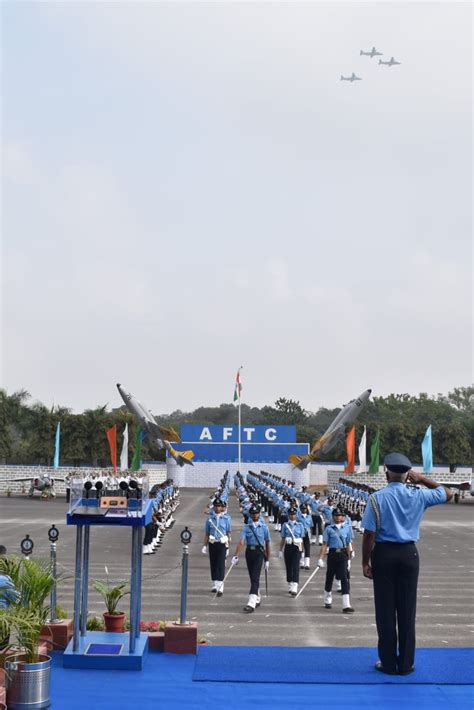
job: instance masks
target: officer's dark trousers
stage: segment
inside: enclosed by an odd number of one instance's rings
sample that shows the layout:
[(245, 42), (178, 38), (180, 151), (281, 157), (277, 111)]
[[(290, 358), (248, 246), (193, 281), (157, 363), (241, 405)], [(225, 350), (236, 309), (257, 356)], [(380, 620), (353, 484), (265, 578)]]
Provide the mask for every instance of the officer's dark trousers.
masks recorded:
[(209, 555), (211, 574), (211, 581), (221, 581), (224, 579), (225, 571), (226, 545), (219, 542), (209, 543)]
[(156, 535), (157, 529), (157, 527), (155, 523), (150, 523), (145, 526), (145, 532), (143, 541), (143, 545), (148, 545), (152, 543)]
[(310, 548), (311, 550), (310, 543), (310, 536), (308, 532), (303, 538), (303, 547), (304, 557), (306, 558), (310, 558)]
[(284, 553), (284, 558), (286, 569), (286, 576), (287, 582), (299, 582), (299, 574), (300, 568), (299, 566), (301, 553), (298, 545), (292, 544), (285, 544)]
[[(379, 641), (378, 646), (379, 658), (385, 670), (389, 672), (405, 672), (410, 670), (414, 663), (415, 649), (415, 629), (417, 586), (419, 570), (419, 558), (415, 543), (400, 544), (396, 543), (376, 543), (371, 558), (373, 577), (376, 621)], [(397, 656), (397, 625), (398, 627), (398, 659)]]
[(249, 594), (258, 594), (261, 570), (264, 559), (263, 551), (259, 548), (251, 546), (247, 546), (245, 555), (250, 581), (250, 590)]
[(347, 572), (347, 563), (348, 559), (346, 550), (340, 550), (330, 549), (327, 558), (327, 568), (325, 584), (325, 591), (329, 593), (332, 589), (333, 580), (335, 575), (341, 582), (342, 594), (349, 594), (350, 588)]
[(312, 528), (312, 533), (314, 536), (318, 535), (318, 536), (323, 534), (323, 528), (322, 519), (320, 515), (318, 514), (312, 514), (313, 527)]

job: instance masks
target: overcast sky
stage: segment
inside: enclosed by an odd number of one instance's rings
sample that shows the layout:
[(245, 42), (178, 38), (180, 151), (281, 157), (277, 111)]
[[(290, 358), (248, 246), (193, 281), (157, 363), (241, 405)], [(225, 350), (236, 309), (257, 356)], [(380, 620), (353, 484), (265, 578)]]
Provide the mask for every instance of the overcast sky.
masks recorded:
[[(281, 396), (297, 399), (309, 410), (341, 404), (371, 386), (375, 395), (447, 391), (472, 380), (471, 306), (472, 172), (472, 9), (470, 3), (298, 2), (2, 3), (2, 117), (3, 159), (1, 384), (10, 392), (25, 387), (35, 399), (81, 410), (101, 404), (121, 405), (114, 383), (120, 382), (157, 413), (231, 401), (236, 370), (242, 363), (243, 401), (259, 407)], [(403, 63), (390, 68), (358, 53), (373, 46)], [(340, 82), (354, 71), (363, 81)]]

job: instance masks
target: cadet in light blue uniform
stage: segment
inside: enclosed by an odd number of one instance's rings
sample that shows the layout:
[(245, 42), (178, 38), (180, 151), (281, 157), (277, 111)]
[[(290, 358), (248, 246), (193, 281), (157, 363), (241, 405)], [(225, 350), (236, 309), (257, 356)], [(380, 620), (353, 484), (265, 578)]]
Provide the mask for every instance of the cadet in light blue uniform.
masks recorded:
[[(376, 670), (392, 675), (397, 674), (406, 675), (414, 671), (416, 606), (419, 559), (415, 543), (419, 538), (419, 526), (425, 510), (429, 507), (449, 501), (453, 495), (451, 490), (422, 475), (412, 471), (409, 459), (399, 452), (386, 455), (384, 462), (388, 485), (370, 495), (362, 522), (364, 529), (362, 564), (364, 577), (373, 578), (376, 622), (377, 626), (379, 660), (375, 665)], [(422, 483), (428, 490), (405, 485), (407, 481), (414, 484)]]
[(297, 513), (297, 520), (303, 524), (305, 531), (303, 538), (303, 549), (300, 560), (300, 568), (308, 570), (310, 569), (310, 555), (311, 533), (313, 522), (311, 514), (310, 514), (306, 503), (302, 503)]
[(217, 592), (217, 596), (222, 596), (224, 591), (225, 561), (231, 538), (231, 531), (232, 525), (230, 516), (225, 511), (225, 507), (224, 503), (221, 499), (215, 498), (213, 502), (213, 510), (211, 510), (205, 524), (205, 532), (204, 545), (202, 549), (203, 554), (209, 553), (212, 587), (211, 592)]
[(335, 574), (340, 579), (342, 587), (342, 609), (343, 613), (351, 613), (355, 610), (350, 606), (349, 586), (349, 582), (347, 574), (347, 564), (352, 550), (351, 546), (352, 532), (350, 526), (345, 525), (345, 517), (343, 512), (336, 508), (332, 512), (333, 523), (325, 528), (323, 535), (323, 544), (321, 550), (320, 558), (318, 561), (318, 567), (325, 567), (324, 556), (327, 550), (329, 550), (328, 554), (327, 569), (324, 593), (325, 608), (330, 609), (332, 605), (332, 587), (333, 581)]
[(295, 597), (298, 591), (299, 575), (299, 566), (300, 556), (303, 549), (303, 539), (306, 530), (303, 523), (297, 521), (297, 512), (296, 508), (289, 508), (289, 520), (282, 524), (280, 535), (281, 535), (279, 557), (283, 557), (283, 546), (284, 548), (284, 557), (286, 569), (286, 576), (288, 584), (288, 591), (291, 596)]
[(260, 506), (255, 505), (250, 508), (250, 521), (243, 527), (240, 537), (232, 562), (233, 565), (238, 564), (240, 551), (246, 543), (246, 550), (245, 552), (247, 567), (251, 583), (248, 604), (243, 608), (246, 613), (252, 613), (260, 603), (259, 583), (262, 566), (265, 563), (265, 571), (269, 570), (270, 550), (270, 535), (269, 530), (264, 520), (260, 515)]

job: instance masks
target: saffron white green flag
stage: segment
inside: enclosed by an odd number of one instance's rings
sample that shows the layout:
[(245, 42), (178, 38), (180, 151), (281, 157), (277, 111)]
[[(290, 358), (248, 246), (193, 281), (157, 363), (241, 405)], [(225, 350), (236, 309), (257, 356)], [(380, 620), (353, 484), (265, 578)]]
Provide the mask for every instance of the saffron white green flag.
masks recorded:
[(121, 452), (120, 461), (120, 471), (124, 471), (128, 470), (128, 423), (127, 423), (124, 430), (123, 437), (123, 444)]
[(367, 473), (366, 452), (366, 427), (364, 426), (363, 434), (360, 442), (358, 451), (359, 455), (359, 465), (357, 473)]
[(240, 401), (242, 388), (240, 377), (240, 372), (242, 368), (243, 367), (240, 367), (237, 372), (235, 384), (233, 400), (234, 402), (239, 401)]

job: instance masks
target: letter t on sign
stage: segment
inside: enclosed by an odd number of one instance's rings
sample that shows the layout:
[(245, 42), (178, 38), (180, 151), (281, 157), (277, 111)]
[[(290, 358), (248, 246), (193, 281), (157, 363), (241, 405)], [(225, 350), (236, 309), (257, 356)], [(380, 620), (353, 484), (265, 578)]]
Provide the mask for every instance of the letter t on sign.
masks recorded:
[(246, 436), (246, 441), (251, 441), (253, 432), (255, 432), (255, 428), (251, 427), (245, 427), (243, 428), (243, 432), (245, 432)]

